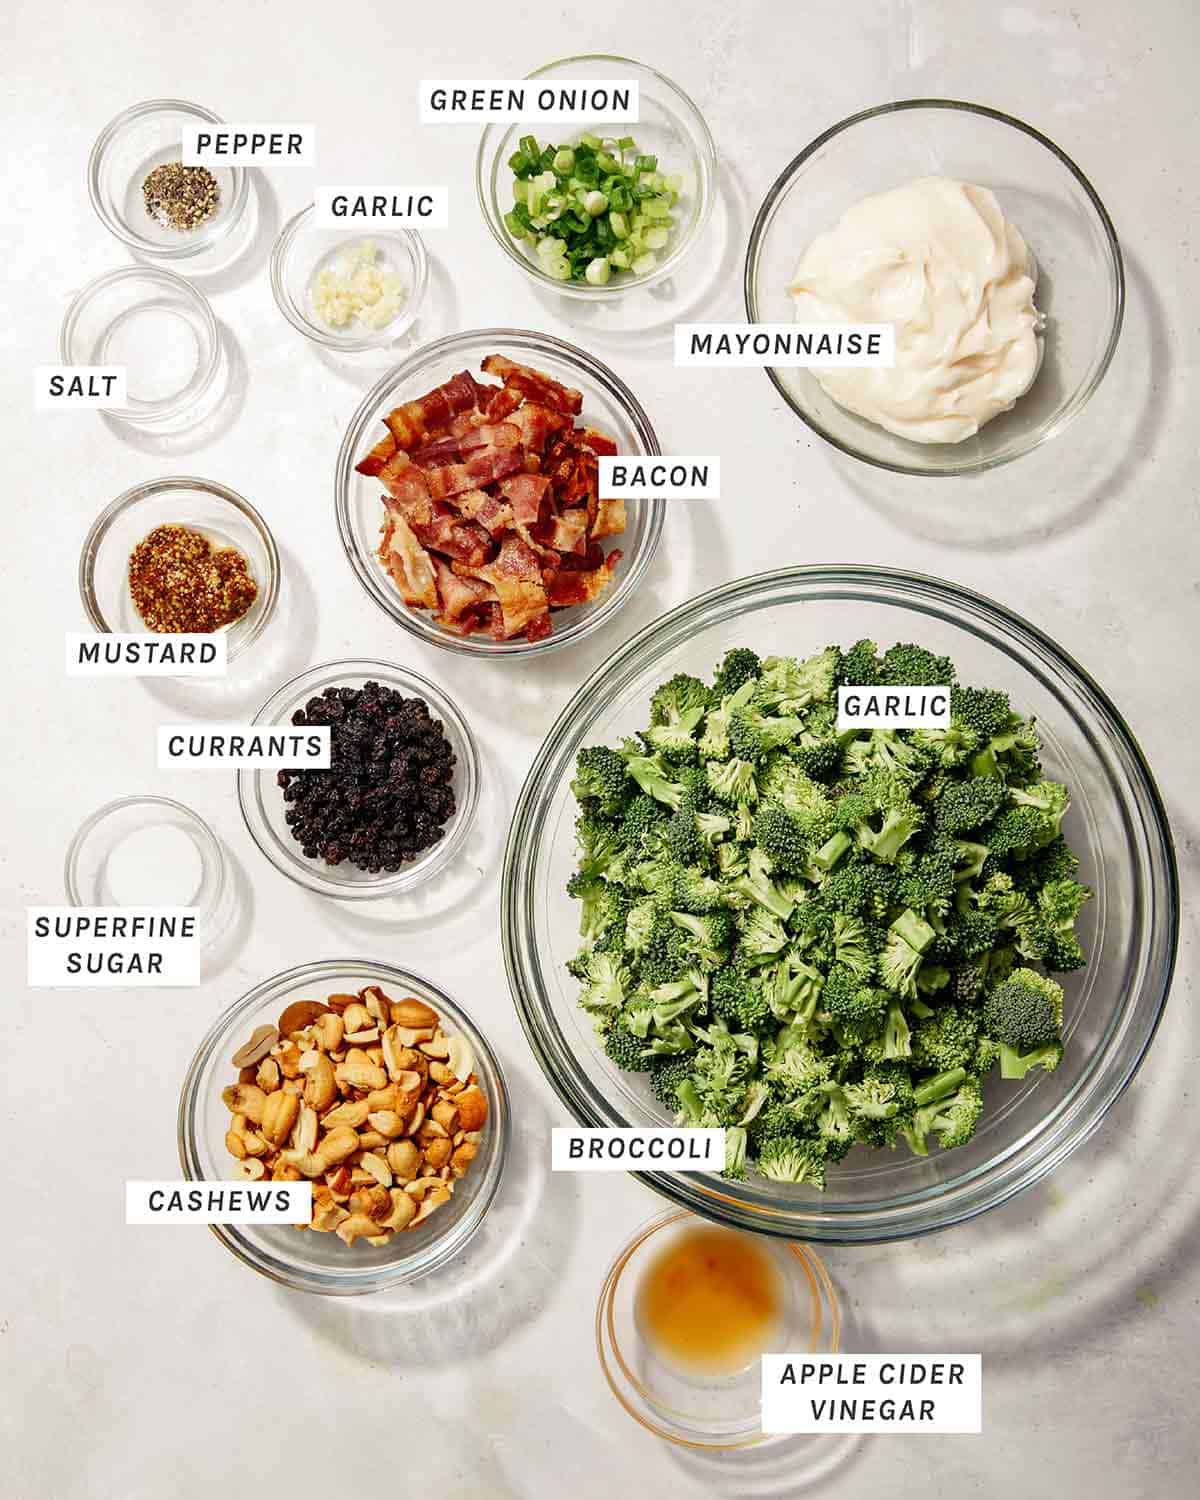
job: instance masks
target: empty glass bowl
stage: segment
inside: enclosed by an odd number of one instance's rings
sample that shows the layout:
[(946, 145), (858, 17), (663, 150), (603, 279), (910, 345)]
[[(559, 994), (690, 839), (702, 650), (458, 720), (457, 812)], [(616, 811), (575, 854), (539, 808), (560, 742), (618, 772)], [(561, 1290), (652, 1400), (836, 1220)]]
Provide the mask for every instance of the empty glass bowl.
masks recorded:
[[(386, 346), (408, 330), (417, 317), (426, 292), (429, 268), (423, 243), (418, 233), (404, 228), (350, 229), (323, 228), (315, 222), (315, 212), (311, 205), (289, 220), (276, 240), (271, 259), (271, 283), (277, 306), (290, 323), (308, 338), (328, 348), (350, 353)], [(322, 322), (312, 301), (315, 280), (322, 271), (336, 269), (337, 263), (347, 250), (368, 240), (375, 246), (379, 271), (397, 273), (406, 291), (397, 315), (381, 328), (369, 328), (358, 319), (340, 330)]]
[(217, 324), (208, 301), (184, 278), (159, 267), (130, 266), (105, 274), (78, 291), (67, 309), (60, 333), (60, 359), (67, 365), (121, 365), (127, 368), (127, 405), (105, 408), (108, 415), (135, 426), (161, 431), (194, 417), (220, 372), (224, 353)]
[(415, 1229), (394, 1235), (385, 1247), (371, 1247), (363, 1239), (348, 1248), (335, 1234), (300, 1230), (290, 1226), (216, 1224), (211, 1230), (241, 1261), (275, 1281), (301, 1291), (342, 1296), (370, 1293), (399, 1285), (438, 1270), (458, 1254), (481, 1224), (495, 1198), (509, 1150), (510, 1118), (505, 1077), (489, 1042), (467, 1014), (433, 982), (404, 968), (357, 957), (307, 963), (267, 979), (232, 1004), (215, 1022), (199, 1045), (182, 1086), (178, 1119), (180, 1163), (187, 1180), (224, 1181), (234, 1179), (233, 1162), (224, 1145), (230, 1117), (220, 1095), (238, 1076), (230, 1059), (258, 1025), (275, 1024), (285, 1008), (296, 999), (324, 1001), (329, 994), (354, 993), (375, 983), (393, 1000), (415, 995), (436, 1010), (447, 1036), (463, 1035), (472, 1049), (475, 1072), (488, 1103), (488, 1116), (471, 1169), (455, 1183), (453, 1197)]
[(141, 484), (119, 496), (99, 514), (85, 538), (79, 562), (79, 587), (84, 609), (97, 632), (146, 632), (129, 590), (128, 572), (130, 553), (150, 532), (160, 525), (178, 524), (200, 531), (214, 547), (233, 546), (245, 556), (259, 592), (247, 613), (224, 628), (230, 663), (262, 635), (274, 610), (279, 592), (280, 564), (277, 547), (264, 519), (251, 503), (224, 485), (194, 477), (168, 477)]
[[(600, 300), (613, 299), (632, 289), (649, 287), (668, 278), (699, 239), (712, 211), (716, 168), (715, 151), (711, 135), (696, 106), (676, 84), (645, 65), (620, 56), (586, 55), (554, 61), (529, 74), (528, 78), (576, 81), (631, 79), (639, 84), (640, 117), (636, 125), (491, 124), (483, 132), (476, 157), (476, 193), (487, 224), (500, 249), (534, 282), (568, 296)], [(523, 135), (534, 134), (543, 145), (550, 138), (556, 144), (577, 140), (581, 132), (591, 129), (600, 137), (631, 135), (641, 154), (657, 156), (659, 172), (683, 176), (684, 181), (668, 243), (655, 266), (644, 274), (616, 270), (605, 286), (555, 279), (542, 270), (530, 244), (513, 238), (503, 220), (513, 205), (513, 173), (508, 163)]]
[(651, 693), (678, 671), (706, 677), (734, 645), (803, 657), (831, 643), (916, 641), (953, 659), (962, 682), (1005, 690), (1018, 710), (1037, 719), (1047, 774), (1069, 785), (1073, 800), (1064, 829), (1081, 862), (1080, 879), (1094, 890), (1079, 926), (1088, 966), (1064, 979), (1066, 1055), (1056, 1071), (1014, 1085), (990, 1078), (986, 1113), (971, 1143), (922, 1157), (858, 1147), (829, 1174), (827, 1191), (781, 1186), (754, 1174), (742, 1183), (709, 1174), (643, 1176), (653, 1188), (686, 1208), (732, 1226), (807, 1241), (874, 1243), (938, 1230), (993, 1208), (1039, 1180), (1089, 1137), (1133, 1076), (1153, 1037), (1170, 988), (1177, 939), (1178, 887), (1171, 834), (1154, 781), (1128, 726), (1097, 684), (1041, 632), (1000, 605), (945, 581), (871, 567), (793, 567), (732, 582), (671, 611), (624, 644), (585, 684), (561, 713), (532, 766), (514, 812), (502, 876), (502, 932), (510, 984), (528, 1039), (549, 1080), (579, 1123), (592, 1127), (660, 1125), (668, 1121), (640, 1074), (621, 1073), (606, 1056), (565, 964), (579, 948), (578, 906), (565, 891), (576, 864), (573, 829), (577, 809), (570, 788), (577, 751), (584, 745), (615, 744), (645, 725)]
[(88, 162), (88, 186), (92, 204), (102, 223), (115, 237), (139, 255), (158, 260), (183, 261), (208, 250), (228, 236), (241, 220), (247, 205), (248, 183), (246, 172), (239, 166), (209, 165), (220, 192), (216, 211), (195, 229), (179, 230), (164, 226), (147, 212), (143, 195), (143, 182), (152, 169), (181, 158), (181, 131), (188, 126), (224, 123), (218, 115), (196, 104), (174, 99), (157, 99), (135, 105), (119, 114), (100, 132)]
[(614, 438), (618, 452), (632, 456), (660, 452), (657, 436), (637, 398), (612, 370), (579, 348), (547, 334), (517, 329), (493, 328), (452, 335), (429, 344), (383, 377), (366, 395), (350, 422), (338, 457), (335, 490), (338, 527), (347, 558), (368, 596), (406, 631), (420, 639), (458, 653), (481, 657), (515, 657), (550, 651), (585, 637), (616, 613), (641, 581), (652, 559), (662, 531), (666, 502), (657, 499), (628, 502), (626, 531), (606, 540), (606, 550), (618, 548), (622, 555), (609, 589), (593, 602), (552, 612), (552, 634), (531, 644), (523, 638), (498, 642), (484, 635), (460, 636), (434, 623), (430, 612), (407, 607), (377, 554), (384, 512), (381, 481), (358, 474), (354, 466), (385, 433), (383, 419), (397, 404), (420, 397), (464, 368), (487, 383), (492, 377), (479, 375), (482, 359), (497, 352), (536, 368), (583, 393), (581, 420)]
[(478, 752), (470, 729), (452, 700), (423, 676), (388, 662), (365, 659), (329, 662), (309, 669), (282, 685), (253, 719), (255, 725), (289, 725), (293, 714), (330, 687), (360, 687), (370, 680), (426, 703), (434, 720), (440, 720), (455, 757), (454, 779), (455, 810), (439, 841), (396, 872), (369, 873), (346, 862), (336, 865), (306, 858), (284, 817), (289, 807), (274, 771), (238, 770), (237, 777), (239, 803), (248, 830), (261, 851), (282, 874), (311, 891), (345, 900), (373, 899), (406, 892), (443, 870), (462, 848), (477, 810), (480, 772)]
[(770, 368), (767, 374), (796, 415), (835, 447), (872, 465), (906, 474), (937, 476), (982, 472), (1026, 454), (1063, 430), (1084, 407), (1109, 367), (1121, 328), (1125, 295), (1122, 257), (1112, 223), (1090, 182), (1059, 147), (1032, 127), (998, 111), (957, 101), (916, 99), (887, 104), (852, 116), (819, 135), (785, 168), (768, 193), (753, 225), (747, 251), (744, 280), (747, 315), (752, 322), (794, 323), (794, 305), (787, 289), (803, 253), (818, 235), (833, 228), (847, 209), (866, 197), (935, 174), (989, 187), (1029, 245), (1039, 268), (1036, 304), (1046, 316), (1043, 364), (1033, 384), (1010, 411), (988, 422), (975, 436), (954, 444), (917, 444), (893, 434), (836, 404), (806, 368)]

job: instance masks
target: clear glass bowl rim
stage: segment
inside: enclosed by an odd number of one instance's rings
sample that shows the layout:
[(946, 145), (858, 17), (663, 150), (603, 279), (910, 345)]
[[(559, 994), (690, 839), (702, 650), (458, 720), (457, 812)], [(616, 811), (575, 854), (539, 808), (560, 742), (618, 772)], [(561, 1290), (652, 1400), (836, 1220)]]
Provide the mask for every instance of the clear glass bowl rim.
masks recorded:
[(960, 1190), (966, 1199), (947, 1209), (943, 1191), (921, 1193), (899, 1207), (850, 1204), (839, 1223), (837, 1206), (811, 1203), (808, 1217), (754, 1209), (694, 1178), (654, 1173), (634, 1173), (660, 1195), (692, 1212), (739, 1229), (829, 1244), (870, 1244), (917, 1237), (965, 1222), (1036, 1184), (1093, 1134), (1135, 1075), (1151, 1045), (1165, 1010), (1176, 960), (1179, 922), (1179, 885), (1172, 833), (1157, 785), (1131, 729), (1096, 680), (1046, 634), (998, 602), (959, 585), (929, 575), (850, 564), (825, 564), (773, 570), (731, 581), (683, 603), (643, 628), (602, 662), (560, 712), (533, 761), (514, 808), (501, 875), (501, 934), (509, 987), (529, 1045), (550, 1084), (576, 1121), (590, 1128), (621, 1124), (622, 1119), (599, 1110), (596, 1091), (571, 1059), (561, 1072), (554, 1048), (542, 1035), (541, 1007), (524, 948), (526, 919), (532, 908), (531, 855), (543, 810), (538, 803), (555, 789), (540, 786), (541, 775), (571, 734), (576, 712), (622, 668), (655, 651), (658, 641), (685, 623), (702, 624), (710, 608), (794, 584), (856, 589), (864, 601), (892, 605), (896, 600), (874, 590), (891, 588), (908, 598), (962, 611), (953, 616), (960, 625), (976, 614), (1017, 642), (1038, 652), (1088, 697), (1091, 718), (1099, 718), (1127, 755), (1150, 818), (1146, 831), (1163, 880), (1157, 938), (1162, 961), (1148, 979), (1153, 989), (1134, 998), (1151, 1016), (1134, 1054), (1116, 1056), (1105, 1073), (1099, 1104), (1089, 1095), (1091, 1114), (1080, 1119), (1078, 1107), (1067, 1112), (1050, 1139), (1028, 1144), (1004, 1163), (999, 1179), (979, 1186), (983, 1167)]
[[(688, 1210), (668, 1209), (643, 1222), (631, 1233), (611, 1260), (597, 1300), (594, 1327), (598, 1360), (611, 1393), (624, 1410), (644, 1429), (678, 1446), (701, 1451), (726, 1451), (742, 1449), (770, 1440), (771, 1435), (757, 1431), (723, 1441), (690, 1439), (643, 1415), (625, 1393), (611, 1366), (615, 1363), (653, 1411), (655, 1404), (633, 1373), (618, 1342), (612, 1312), (618, 1285), (636, 1251), (665, 1229), (689, 1219), (704, 1223)], [(814, 1340), (823, 1331), (826, 1308), (829, 1316), (828, 1347), (820, 1353), (834, 1355), (840, 1348), (841, 1320), (840, 1300), (825, 1263), (813, 1247), (788, 1239), (785, 1247), (791, 1250), (809, 1281), (810, 1298), (814, 1309)], [(814, 1341), (812, 1352), (818, 1352)]]
[(449, 721), (465, 745), (462, 773), (463, 788), (449, 832), (424, 856), (397, 872), (358, 884), (338, 885), (326, 878), (318, 862), (306, 860), (298, 848), (292, 859), (293, 868), (283, 862), (273, 844), (261, 836), (250, 810), (258, 777), (273, 776), (273, 772), (239, 769), (236, 774), (239, 806), (249, 836), (275, 869), (303, 888), (334, 899), (352, 901), (377, 899), (410, 891), (446, 867), (461, 848), (473, 824), (477, 810), (482, 772), (478, 746), (469, 724), (450, 695), (412, 668), (379, 659), (352, 658), (327, 661), (303, 670), (280, 685), (257, 712), (252, 724), (274, 722), (268, 716), (290, 697), (299, 697), (302, 683), (315, 686), (327, 677), (378, 679), (387, 687), (400, 683), (414, 695), (425, 699), (436, 715)]
[(208, 339), (210, 352), (206, 365), (196, 373), (186, 387), (176, 394), (155, 402), (143, 402), (134, 406), (103, 408), (107, 415), (115, 419), (149, 427), (176, 418), (199, 402), (211, 385), (220, 367), (222, 349), (220, 331), (211, 306), (206, 297), (186, 279), (164, 267), (135, 264), (105, 273), (89, 282), (74, 295), (67, 308), (60, 328), (59, 351), (62, 363), (73, 366), (70, 347), (76, 324), (86, 304), (99, 293), (124, 280), (139, 279), (161, 282), (189, 303), (202, 319)]
[(288, 293), (284, 274), (287, 258), (301, 232), (309, 226), (316, 205), (310, 204), (290, 219), (277, 235), (270, 259), (270, 278), (273, 295), (280, 311), (291, 325), (311, 340), (333, 350), (351, 353), (384, 347), (415, 322), (426, 293), (429, 274), (428, 256), (420, 233), (403, 226), (388, 226), (386, 233), (404, 240), (410, 247), (416, 271), (414, 282), (402, 311), (392, 323), (368, 336), (342, 337), (322, 329), (305, 317)]
[(71, 839), (64, 858), (64, 885), (69, 902), (76, 907), (86, 905), (82, 898), (77, 879), (77, 867), (80, 854), (89, 836), (110, 816), (126, 809), (146, 806), (167, 808), (184, 818), (192, 827), (201, 843), (204, 859), (210, 862), (217, 873), (216, 889), (209, 907), (201, 912), (200, 922), (203, 927), (220, 908), (228, 880), (228, 868), (223, 849), (209, 825), (191, 808), (173, 799), (155, 795), (132, 795), (112, 800), (98, 808), (85, 819)]
[(495, 1134), (485, 1176), (467, 1214), (452, 1231), (431, 1239), (419, 1256), (390, 1265), (339, 1274), (300, 1272), (258, 1255), (239, 1241), (235, 1226), (211, 1224), (212, 1233), (243, 1263), (278, 1283), (298, 1290), (326, 1295), (362, 1295), (384, 1290), (434, 1272), (461, 1250), (482, 1223), (498, 1191), (508, 1157), (511, 1130), (508, 1088), (502, 1067), (484, 1033), (441, 986), (415, 970), (364, 958), (321, 959), (297, 966), (263, 980), (225, 1009), (213, 1022), (195, 1052), (182, 1085), (177, 1119), (179, 1160), (186, 1180), (200, 1180), (195, 1135), (195, 1118), (200, 1077), (213, 1052), (231, 1033), (239, 1016), (253, 1011), (271, 991), (335, 979), (346, 972), (369, 973), (377, 983), (400, 989), (417, 986), (436, 996), (435, 1007), (468, 1035), (477, 1053), (486, 1062), (489, 1113), (486, 1129)]
[(654, 285), (676, 270), (683, 257), (698, 240), (711, 215), (715, 193), (714, 186), (717, 169), (715, 145), (707, 124), (691, 97), (671, 79), (654, 68), (629, 57), (602, 53), (587, 53), (560, 58), (545, 64), (525, 76), (530, 79), (546, 76), (557, 69), (580, 63), (602, 62), (639, 70), (653, 77), (680, 100), (694, 123), (697, 151), (707, 171), (707, 190), (698, 216), (686, 235), (676, 243), (667, 257), (643, 277), (628, 277), (601, 287), (558, 281), (542, 272), (520, 252), (493, 211), (490, 199), (490, 158), (488, 147), (494, 131), (505, 131), (508, 126), (488, 125), (482, 133), (476, 155), (476, 194), (483, 217), (493, 237), (504, 252), (532, 281), (550, 290), (583, 300), (611, 300), (629, 291)]
[(789, 187), (796, 172), (829, 141), (865, 121), (890, 114), (920, 109), (950, 110), (977, 115), (1014, 128), (1042, 145), (1074, 176), (1097, 215), (1110, 257), (1115, 293), (1115, 310), (1104, 352), (1092, 376), (1046, 429), (1030, 434), (1029, 441), (1005, 455), (969, 461), (957, 466), (932, 468), (916, 462), (905, 464), (890, 462), (864, 452), (833, 435), (796, 404), (773, 368), (765, 367), (768, 377), (789, 408), (817, 435), (848, 456), (889, 472), (932, 478), (954, 477), (991, 470), (1031, 452), (1066, 426), (1083, 409), (1108, 370), (1118, 343), (1124, 319), (1126, 285), (1123, 258), (1115, 228), (1103, 202), (1081, 169), (1064, 150), (1038, 129), (1001, 110), (965, 101), (931, 97), (894, 101), (860, 111), (828, 127), (787, 164), (772, 184), (754, 220), (747, 243), (743, 280), (745, 306), (749, 322), (760, 322), (755, 285), (757, 265), (768, 222), (776, 204)]
[(207, 227), (177, 246), (161, 246), (129, 232), (111, 216), (101, 200), (99, 181), (101, 166), (105, 153), (117, 135), (126, 125), (143, 116), (161, 110), (187, 113), (212, 124), (223, 125), (226, 121), (206, 108), (186, 100), (171, 98), (156, 98), (128, 107), (108, 122), (97, 137), (89, 156), (87, 173), (89, 197), (96, 215), (115, 238), (146, 256), (164, 260), (182, 260), (212, 247), (234, 229), (243, 215), (248, 195), (249, 180), (246, 170), (236, 165), (229, 168), (235, 185), (232, 210), (220, 221)]
[(278, 551), (272, 534), (263, 517), (250, 502), (233, 490), (215, 481), (189, 476), (167, 476), (137, 485), (118, 496), (99, 514), (86, 535), (81, 551), (78, 573), (80, 595), (86, 613), (94, 628), (101, 633), (114, 633), (100, 608), (94, 589), (94, 565), (98, 550), (112, 524), (122, 511), (158, 493), (181, 488), (194, 489), (221, 499), (238, 511), (257, 533), (269, 560), (268, 576), (265, 581), (258, 580), (263, 602), (254, 626), (229, 653), (230, 661), (242, 654), (262, 635), (274, 611), (279, 593), (281, 567)]
[(374, 553), (364, 557), (357, 547), (349, 513), (353, 466), (364, 444), (367, 427), (375, 419), (386, 391), (399, 383), (416, 377), (422, 369), (449, 354), (483, 345), (521, 349), (534, 355), (543, 351), (576, 367), (605, 389), (635, 427), (645, 453), (656, 455), (662, 451), (650, 419), (631, 389), (609, 367), (580, 348), (550, 334), (528, 329), (495, 327), (462, 331), (424, 345), (405, 361), (389, 370), (366, 394), (350, 420), (339, 454), (335, 474), (335, 507), (338, 530), (347, 560), (370, 599), (401, 627), (421, 641), (458, 654), (492, 659), (530, 656), (555, 650), (584, 638), (608, 620), (632, 594), (653, 560), (661, 537), (667, 504), (662, 498), (636, 503), (648, 512), (645, 537), (637, 554), (624, 553), (615, 587), (589, 615), (554, 627), (552, 634), (538, 641), (484, 641), (475, 636), (457, 637), (421, 619), (421, 612), (409, 609), (377, 576), (382, 572)]

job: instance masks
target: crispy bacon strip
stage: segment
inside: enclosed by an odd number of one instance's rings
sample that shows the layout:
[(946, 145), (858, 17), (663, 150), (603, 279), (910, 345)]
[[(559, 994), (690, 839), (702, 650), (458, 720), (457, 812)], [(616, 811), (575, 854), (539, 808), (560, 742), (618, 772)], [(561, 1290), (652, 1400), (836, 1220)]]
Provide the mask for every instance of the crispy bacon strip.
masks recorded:
[[(495, 596), (492, 586), (478, 579), (461, 577), (440, 559), (434, 558), (434, 566), (441, 607), (435, 618), (438, 623), (453, 629), (458, 629), (465, 615), (473, 614), (481, 606), (494, 600)], [(474, 619), (467, 623), (476, 623)]]
[(511, 506), (514, 518), (528, 526), (536, 524), (540, 518), (543, 503), (550, 486), (550, 480), (544, 476), (526, 473), (503, 479), (500, 484), (501, 493)]
[(503, 356), (494, 354), (487, 357), (481, 367), (485, 372), (496, 375), (508, 386), (518, 391), (529, 400), (573, 416), (582, 410), (582, 393), (575, 389), (567, 387), (541, 372), (513, 361)]
[(413, 607), (436, 609), (439, 603), (434, 569), (429, 555), (421, 545), (402, 515), (390, 509), (386, 514), (380, 551), (381, 559), (395, 582), (404, 602)]
[(481, 565), (493, 555), (494, 545), (487, 531), (473, 522), (460, 520), (457, 514), (447, 505), (434, 505), (431, 520), (424, 524), (413, 524), (412, 529), (418, 540), (430, 549), (471, 565)]
[(512, 509), (507, 501), (479, 488), (457, 493), (452, 500), (464, 518), (478, 522), (494, 538), (501, 536), (503, 532), (511, 528), (513, 521)]
[(510, 639), (525, 629), (529, 623), (547, 610), (547, 595), (537, 556), (519, 536), (510, 533), (504, 540), (497, 558), (485, 567), (469, 568), (459, 564), (453, 569), (461, 576), (473, 577), (493, 585), (502, 615), (501, 626), (503, 639)]
[(381, 472), (379, 476), (389, 493), (384, 502), (389, 498), (399, 503), (409, 521), (425, 522), (432, 516), (432, 503), (424, 472), (410, 461), (408, 454), (398, 451)]
[(611, 582), (613, 571), (621, 556), (620, 551), (614, 550), (604, 560), (603, 565), (590, 571), (583, 571), (565, 568), (555, 573), (547, 587), (547, 597), (551, 607), (555, 608), (589, 602), (602, 594)]
[(591, 540), (597, 540), (622, 533), (626, 527), (627, 515), (624, 499), (603, 499), (598, 502), (595, 524), (590, 529)]
[(534, 535), (538, 541), (560, 553), (570, 554), (585, 551), (587, 542), (587, 517), (585, 508), (575, 506), (534, 529)]
[(510, 422), (519, 428), (521, 445), (538, 456), (542, 453), (550, 437), (560, 434), (569, 426), (569, 420), (565, 415), (535, 402), (527, 402), (511, 415)]
[(408, 450), (419, 444), (427, 434), (433, 434), (448, 424), (455, 415), (477, 405), (477, 392), (482, 390), (469, 371), (462, 371), (422, 397), (399, 406), (389, 413), (384, 420), (397, 447)]
[(396, 453), (396, 443), (390, 432), (369, 451), (366, 456), (355, 465), (356, 471), (371, 478), (380, 473), (388, 461)]
[(521, 430), (515, 423), (486, 424), (471, 428), (464, 432), (445, 436), (412, 451), (411, 457), (414, 464), (439, 465), (451, 462), (489, 445), (502, 450), (516, 447), (522, 440)]
[(469, 455), (462, 463), (447, 465), (427, 471), (428, 490), (434, 499), (445, 499), (464, 490), (482, 487), (522, 468), (521, 450), (517, 448), (502, 449), (488, 446)]
[(577, 432), (578, 440), (595, 454), (607, 456), (615, 456), (618, 450), (615, 441), (607, 435), (589, 427), (585, 427)]

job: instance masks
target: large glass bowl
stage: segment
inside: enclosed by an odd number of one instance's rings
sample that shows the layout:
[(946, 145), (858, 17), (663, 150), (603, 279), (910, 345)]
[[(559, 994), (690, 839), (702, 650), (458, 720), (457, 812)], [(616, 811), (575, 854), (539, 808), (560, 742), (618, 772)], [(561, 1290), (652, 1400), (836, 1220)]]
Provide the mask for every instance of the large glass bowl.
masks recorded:
[(916, 99), (885, 105), (851, 116), (817, 136), (784, 170), (769, 191), (750, 232), (744, 278), (747, 315), (752, 322), (791, 323), (796, 319), (787, 287), (806, 248), (859, 200), (927, 175), (947, 176), (990, 188), (1031, 249), (1039, 269), (1036, 303), (1047, 319), (1042, 367), (1028, 392), (974, 436), (956, 444), (917, 444), (888, 432), (833, 402), (807, 368), (771, 369), (766, 372), (792, 410), (814, 431), (845, 453), (887, 470), (932, 477), (985, 471), (1031, 451), (1061, 431), (1081, 411), (1107, 371), (1119, 337), (1125, 300), (1123, 263), (1114, 228), (1095, 190), (1066, 153), (1036, 129), (996, 110), (956, 101)]
[(622, 455), (659, 454), (659, 442), (646, 414), (629, 388), (608, 367), (573, 345), (546, 334), (515, 329), (493, 328), (462, 333), (435, 341), (384, 376), (365, 397), (349, 425), (338, 457), (335, 487), (338, 529), (348, 560), (368, 596), (401, 627), (419, 639), (461, 654), (492, 658), (522, 656), (553, 650), (585, 637), (613, 615), (632, 594), (652, 560), (662, 531), (666, 502), (660, 499), (627, 502), (627, 527), (620, 536), (607, 538), (606, 551), (618, 548), (622, 554), (609, 589), (596, 601), (552, 612), (553, 633), (531, 644), (524, 638), (498, 642), (484, 635), (460, 636), (434, 623), (429, 612), (408, 607), (377, 556), (384, 513), (381, 481), (358, 474), (354, 466), (385, 433), (383, 418), (399, 403), (419, 397), (465, 368), (481, 380), (480, 361), (497, 352), (540, 370), (583, 393), (581, 420), (613, 437)]
[[(634, 289), (645, 289), (670, 277), (701, 236), (713, 207), (716, 169), (715, 147), (707, 125), (692, 100), (673, 82), (651, 68), (625, 57), (592, 54), (553, 61), (527, 75), (531, 79), (579, 82), (630, 79), (638, 82), (640, 118), (636, 124), (490, 124), (483, 132), (476, 156), (476, 189), (481, 210), (494, 239), (513, 263), (542, 288), (584, 300), (610, 301)], [(575, 141), (587, 129), (602, 137), (632, 135), (641, 154), (656, 155), (661, 172), (683, 176), (683, 185), (667, 247), (651, 270), (641, 275), (615, 271), (609, 284), (597, 287), (585, 282), (556, 280), (542, 270), (530, 246), (512, 237), (503, 220), (513, 205), (513, 173), (508, 164), (522, 136), (533, 133), (543, 145), (551, 139), (557, 144)]]
[(918, 641), (954, 659), (962, 681), (1006, 690), (1019, 711), (1037, 716), (1048, 774), (1069, 784), (1074, 800), (1064, 828), (1082, 863), (1081, 878), (1095, 890), (1079, 928), (1090, 964), (1065, 979), (1065, 1058), (1057, 1070), (1016, 1085), (990, 1080), (984, 1121), (968, 1146), (926, 1157), (857, 1148), (831, 1173), (826, 1193), (751, 1178), (735, 1184), (715, 1175), (643, 1175), (647, 1184), (681, 1205), (730, 1225), (809, 1241), (871, 1243), (916, 1236), (971, 1218), (1037, 1182), (1092, 1133), (1131, 1078), (1149, 1046), (1166, 1000), (1177, 945), (1178, 889), (1171, 835), (1156, 787), (1129, 728), (1095, 681), (1037, 629), (992, 601), (943, 581), (868, 567), (789, 568), (730, 583), (675, 609), (625, 643), (562, 711), (535, 760), (515, 810), (502, 877), (502, 929), (509, 980), (530, 1044), (552, 1084), (579, 1123), (593, 1127), (664, 1124), (667, 1118), (639, 1075), (622, 1074), (606, 1059), (564, 964), (578, 948), (578, 906), (564, 891), (574, 865), (572, 767), (579, 747), (616, 741), (645, 725), (648, 701), (656, 686), (678, 671), (706, 675), (733, 645), (804, 656), (830, 643)]
[(470, 1045), (480, 1086), (488, 1100), (488, 1114), (477, 1156), (465, 1176), (456, 1183), (452, 1198), (417, 1229), (398, 1234), (384, 1247), (370, 1247), (362, 1240), (349, 1248), (333, 1233), (303, 1232), (291, 1226), (213, 1224), (213, 1234), (243, 1262), (273, 1280), (302, 1291), (343, 1296), (381, 1291), (436, 1271), (459, 1253), (484, 1219), (499, 1186), (509, 1146), (510, 1121), (507, 1091), (500, 1065), (485, 1037), (453, 1000), (430, 981), (409, 970), (367, 959), (351, 958), (308, 963), (267, 979), (232, 1004), (214, 1023), (198, 1047), (182, 1087), (178, 1118), (180, 1162), (187, 1180), (226, 1181), (234, 1179), (233, 1162), (223, 1143), (230, 1117), (220, 1094), (238, 1076), (229, 1059), (259, 1024), (274, 1024), (289, 1003), (303, 999), (323, 1001), (330, 994), (355, 992), (376, 982), (392, 1000), (415, 995), (437, 1010), (447, 1036), (462, 1035)]

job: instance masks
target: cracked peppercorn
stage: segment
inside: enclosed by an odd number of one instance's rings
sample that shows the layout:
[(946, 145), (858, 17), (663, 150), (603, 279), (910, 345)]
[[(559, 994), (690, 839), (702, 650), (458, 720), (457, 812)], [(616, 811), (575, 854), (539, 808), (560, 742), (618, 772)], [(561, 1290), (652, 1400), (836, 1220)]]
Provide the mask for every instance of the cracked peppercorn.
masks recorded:
[(344, 862), (371, 874), (396, 872), (440, 840), (457, 807), (452, 781), (456, 758), (440, 722), (432, 718), (426, 703), (370, 680), (360, 688), (330, 687), (291, 716), (293, 725), (331, 727), (330, 769), (279, 770), (276, 780), (288, 805), (284, 819), (307, 859), (321, 859), (333, 866)]

